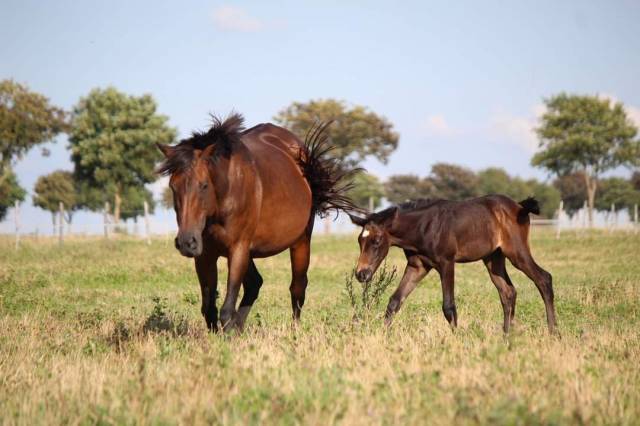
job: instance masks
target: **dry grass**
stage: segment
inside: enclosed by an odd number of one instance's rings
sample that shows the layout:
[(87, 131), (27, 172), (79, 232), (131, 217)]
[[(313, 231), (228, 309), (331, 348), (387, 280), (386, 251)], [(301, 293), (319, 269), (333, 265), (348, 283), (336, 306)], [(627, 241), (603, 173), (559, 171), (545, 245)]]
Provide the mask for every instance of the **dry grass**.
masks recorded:
[[(28, 244), (15, 254), (9, 240), (0, 240), (0, 419), (4, 424), (85, 423), (118, 424), (243, 424), (247, 423), (288, 424), (417, 424), (553, 424), (558, 423), (637, 424), (640, 413), (640, 271), (639, 236), (620, 234), (565, 235), (560, 241), (536, 230), (531, 246), (538, 261), (553, 274), (562, 340), (546, 335), (543, 305), (534, 285), (512, 268), (508, 269), (519, 291), (515, 330), (506, 339), (501, 332), (502, 312), (498, 297), (481, 263), (458, 267), (456, 290), (460, 327), (452, 334), (440, 312), (441, 296), (437, 275), (431, 274), (407, 301), (389, 332), (383, 331), (381, 317), (355, 323), (344, 282), (358, 254), (354, 237), (315, 238), (309, 291), (300, 328), (291, 328), (288, 290), (289, 270), (287, 254), (257, 262), (266, 282), (250, 317), (244, 335), (228, 337), (208, 334), (199, 313), (199, 291), (191, 262), (179, 256), (171, 246), (159, 240), (149, 247), (137, 241), (104, 242), (99, 240), (71, 242), (60, 249), (53, 243)], [(401, 255), (395, 249), (389, 263), (403, 269)]]

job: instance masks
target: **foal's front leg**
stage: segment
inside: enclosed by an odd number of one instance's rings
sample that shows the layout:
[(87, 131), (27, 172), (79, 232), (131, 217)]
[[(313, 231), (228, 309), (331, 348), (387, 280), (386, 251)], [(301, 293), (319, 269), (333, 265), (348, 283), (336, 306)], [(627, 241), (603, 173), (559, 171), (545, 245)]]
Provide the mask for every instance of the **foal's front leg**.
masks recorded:
[(391, 297), (388, 304), (385, 315), (385, 325), (390, 326), (393, 320), (393, 316), (397, 313), (405, 299), (415, 289), (417, 285), (427, 274), (430, 269), (430, 267), (425, 268), (422, 262), (417, 255), (411, 255), (406, 253), (408, 262), (401, 281), (397, 289)]
[(224, 302), (221, 308), (220, 315), (221, 326), (225, 332), (231, 331), (236, 325), (236, 308), (237, 300), (241, 283), (246, 274), (250, 258), (248, 248), (244, 245), (238, 245), (229, 251), (228, 262), (228, 269), (227, 290)]
[(457, 327), (457, 313), (454, 295), (454, 275), (455, 261), (447, 261), (440, 264), (438, 270), (440, 274), (443, 296), (443, 302), (442, 309), (445, 317), (453, 328)]

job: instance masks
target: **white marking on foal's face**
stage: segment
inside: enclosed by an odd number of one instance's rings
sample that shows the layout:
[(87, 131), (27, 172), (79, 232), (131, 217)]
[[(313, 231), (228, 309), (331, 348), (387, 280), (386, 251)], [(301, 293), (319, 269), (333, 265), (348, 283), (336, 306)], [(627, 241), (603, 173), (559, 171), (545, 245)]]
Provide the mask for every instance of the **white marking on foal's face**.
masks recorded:
[(370, 233), (368, 229), (367, 231), (366, 228), (362, 233), (362, 237), (364, 238), (368, 237)]

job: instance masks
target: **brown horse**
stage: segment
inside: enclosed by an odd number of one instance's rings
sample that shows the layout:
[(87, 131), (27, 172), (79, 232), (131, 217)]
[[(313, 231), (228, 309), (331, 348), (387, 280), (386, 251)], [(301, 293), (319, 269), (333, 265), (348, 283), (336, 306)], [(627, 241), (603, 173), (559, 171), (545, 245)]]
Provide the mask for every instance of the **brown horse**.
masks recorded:
[[(169, 176), (179, 230), (174, 244), (182, 255), (194, 258), (202, 295), (202, 313), (210, 330), (217, 331), (218, 313), (216, 305), (217, 287), (217, 259), (222, 256), (228, 259), (227, 293), (219, 315), (223, 330), (242, 327), (263, 281), (252, 259), (272, 256), (286, 249), (290, 250), (292, 277), (290, 288), (293, 317), (297, 322), (304, 302), (310, 254), (310, 243), (315, 215), (324, 213), (331, 209), (347, 209), (353, 206), (344, 193), (349, 185), (340, 184), (345, 175), (335, 160), (328, 160), (325, 154), (331, 149), (327, 144), (326, 125), (316, 127), (308, 134), (305, 144), (286, 129), (270, 124), (261, 124), (244, 131), (242, 116), (235, 114), (223, 121), (213, 116), (213, 125), (207, 132), (195, 133), (175, 146), (158, 145), (166, 157), (157, 172)], [(244, 290), (238, 311), (236, 305), (241, 283)]]
[(386, 324), (390, 325), (394, 316), (406, 298), (431, 269), (435, 268), (440, 276), (443, 294), (442, 312), (452, 327), (457, 327), (457, 313), (454, 298), (454, 264), (481, 260), (485, 263), (491, 279), (498, 290), (504, 313), (504, 333), (508, 332), (515, 313), (516, 291), (505, 269), (505, 256), (517, 268), (525, 273), (536, 285), (544, 301), (549, 329), (553, 334), (556, 323), (551, 275), (537, 264), (532, 257), (528, 243), (529, 225), (529, 213), (539, 214), (538, 202), (532, 197), (518, 203), (503, 195), (490, 195), (464, 201), (426, 200), (405, 203), (362, 218), (350, 215), (353, 224), (364, 227), (358, 238), (361, 251), (356, 270), (356, 278), (362, 282), (369, 281), (392, 246), (403, 248), (407, 260), (407, 265), (399, 286), (391, 297), (386, 310)]

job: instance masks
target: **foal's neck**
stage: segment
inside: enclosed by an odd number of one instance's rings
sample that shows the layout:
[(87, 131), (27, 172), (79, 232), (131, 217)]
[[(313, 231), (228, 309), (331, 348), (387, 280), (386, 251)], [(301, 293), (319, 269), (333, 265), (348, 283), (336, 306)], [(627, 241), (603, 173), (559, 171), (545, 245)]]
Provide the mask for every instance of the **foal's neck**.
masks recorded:
[(391, 245), (399, 247), (403, 249), (412, 250), (417, 250), (418, 242), (420, 238), (418, 227), (419, 217), (412, 215), (400, 213), (389, 226), (388, 231), (391, 241)]

